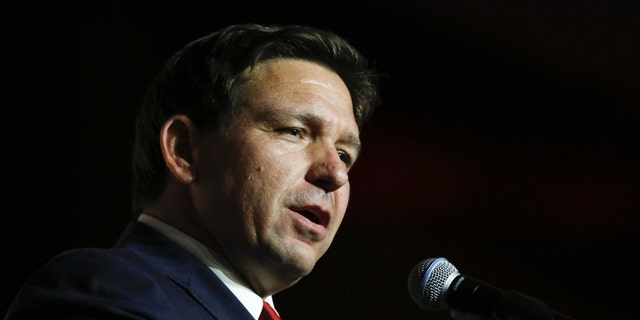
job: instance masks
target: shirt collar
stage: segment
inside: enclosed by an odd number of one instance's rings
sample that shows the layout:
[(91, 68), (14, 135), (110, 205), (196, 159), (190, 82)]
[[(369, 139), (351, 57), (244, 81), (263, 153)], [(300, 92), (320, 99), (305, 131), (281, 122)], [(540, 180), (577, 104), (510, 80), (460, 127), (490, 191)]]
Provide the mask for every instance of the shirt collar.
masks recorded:
[[(263, 307), (263, 299), (250, 289), (237, 275), (230, 266), (226, 259), (197, 240), (183, 232), (148, 214), (143, 213), (138, 217), (138, 222), (145, 224), (169, 238), (195, 256), (209, 267), (210, 270), (221, 280), (252, 315), (257, 320)], [(272, 306), (274, 306), (272, 295), (264, 299)]]

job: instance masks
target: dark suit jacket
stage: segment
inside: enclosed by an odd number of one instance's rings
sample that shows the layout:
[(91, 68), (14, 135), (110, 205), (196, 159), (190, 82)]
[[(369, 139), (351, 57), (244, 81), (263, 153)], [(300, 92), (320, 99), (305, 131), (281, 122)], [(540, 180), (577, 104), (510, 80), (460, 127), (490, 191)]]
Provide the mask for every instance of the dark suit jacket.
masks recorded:
[(206, 319), (229, 320), (254, 320), (250, 314), (239, 301), (205, 264), (161, 234), (138, 222), (132, 222), (114, 247), (107, 249), (90, 248), (70, 250), (55, 257), (47, 263), (30, 278), (15, 298), (4, 320), (31, 319), (180, 319), (191, 320)]

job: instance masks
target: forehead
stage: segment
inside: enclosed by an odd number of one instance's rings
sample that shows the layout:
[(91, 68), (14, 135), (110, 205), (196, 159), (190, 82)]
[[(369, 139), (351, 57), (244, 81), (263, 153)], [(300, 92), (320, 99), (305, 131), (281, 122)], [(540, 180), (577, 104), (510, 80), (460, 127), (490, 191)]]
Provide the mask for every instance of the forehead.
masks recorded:
[(321, 99), (330, 104), (340, 106), (348, 106), (352, 112), (351, 98), (348, 89), (340, 77), (333, 71), (323, 66), (313, 62), (294, 59), (276, 59), (266, 61), (246, 70), (244, 75), (246, 94), (245, 98), (258, 99), (263, 98), (288, 100), (303, 99), (313, 100), (313, 98)]

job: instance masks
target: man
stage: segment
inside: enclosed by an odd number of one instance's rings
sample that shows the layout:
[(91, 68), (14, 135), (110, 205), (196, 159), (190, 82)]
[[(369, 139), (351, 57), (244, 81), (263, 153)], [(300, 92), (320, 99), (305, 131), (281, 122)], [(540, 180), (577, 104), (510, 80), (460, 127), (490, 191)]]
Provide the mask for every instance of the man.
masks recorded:
[(107, 249), (89, 248), (67, 251), (51, 260), (30, 278), (15, 298), (5, 320), (53, 318), (76, 319), (263, 319), (261, 313), (273, 306), (273, 295), (291, 286), (308, 274), (330, 246), (346, 212), (350, 191), (348, 175), (361, 150), (360, 130), (378, 103), (377, 76), (360, 53), (343, 39), (333, 33), (304, 26), (266, 26), (248, 24), (230, 26), (189, 43), (171, 58), (151, 85), (137, 120), (133, 157), (133, 207), (136, 218), (127, 228), (116, 245)]

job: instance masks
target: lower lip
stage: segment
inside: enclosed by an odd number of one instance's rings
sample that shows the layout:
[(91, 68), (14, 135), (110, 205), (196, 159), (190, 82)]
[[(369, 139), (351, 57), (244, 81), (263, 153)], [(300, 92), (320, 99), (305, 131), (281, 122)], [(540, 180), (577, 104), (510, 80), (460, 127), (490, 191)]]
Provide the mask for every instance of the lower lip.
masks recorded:
[(327, 230), (324, 226), (315, 223), (311, 221), (304, 216), (294, 211), (293, 212), (294, 221), (296, 229), (301, 231), (308, 235), (308, 236), (314, 240), (322, 240), (326, 236)]

